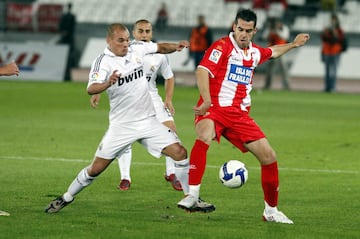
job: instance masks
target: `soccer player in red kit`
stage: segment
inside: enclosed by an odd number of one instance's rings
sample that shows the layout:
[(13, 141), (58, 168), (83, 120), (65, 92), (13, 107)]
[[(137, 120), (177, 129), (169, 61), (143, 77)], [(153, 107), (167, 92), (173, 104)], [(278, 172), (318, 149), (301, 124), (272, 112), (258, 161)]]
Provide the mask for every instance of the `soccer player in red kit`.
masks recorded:
[[(309, 40), (309, 34), (303, 33), (297, 35), (293, 41), (287, 44), (277, 45), (264, 48), (253, 43), (252, 39), (257, 31), (256, 27), (257, 17), (253, 10), (241, 9), (237, 13), (231, 33), (213, 43), (207, 50), (196, 71), (196, 75), (200, 98), (194, 109), (195, 115), (195, 129), (197, 137), (192, 149), (190, 157), (189, 184), (189, 193), (178, 203), (178, 207), (192, 212), (199, 197), (201, 181), (205, 171), (207, 152), (212, 140), (219, 141), (222, 135), (243, 153), (250, 151), (258, 160), (261, 166), (261, 181), (264, 194), (265, 207), (262, 220), (281, 223), (294, 224), (289, 218), (277, 208), (279, 184), (277, 160), (275, 153), (262, 130), (249, 115), (251, 103), (250, 92), (252, 88), (253, 73), (256, 66), (270, 59), (279, 57), (292, 49), (303, 45)], [(215, 211), (215, 206), (211, 205), (206, 212)]]

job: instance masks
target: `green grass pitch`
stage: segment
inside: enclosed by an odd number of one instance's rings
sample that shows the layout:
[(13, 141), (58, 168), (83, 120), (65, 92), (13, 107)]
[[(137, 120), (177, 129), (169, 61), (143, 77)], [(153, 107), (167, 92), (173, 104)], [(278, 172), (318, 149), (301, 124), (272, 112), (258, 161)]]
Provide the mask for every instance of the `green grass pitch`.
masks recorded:
[[(53, 198), (63, 193), (80, 170), (91, 162), (95, 150), (107, 127), (108, 119), (108, 98), (103, 94), (99, 108), (95, 110), (90, 107), (85, 83), (53, 83), (0, 81), (0, 210), (9, 211), (10, 217), (0, 216), (0, 238), (74, 238), (78, 239), (106, 238), (187, 239), (254, 238), (259, 239), (300, 238), (305, 239), (360, 238), (360, 159), (360, 96), (355, 94), (326, 94), (322, 93), (271, 91), (262, 92), (252, 91), (253, 107), (251, 114), (264, 131), (277, 153), (280, 172), (280, 187), (279, 208), (294, 221), (294, 225), (266, 223), (261, 220), (263, 205), (259, 166), (252, 154), (242, 154), (222, 138), (221, 144), (213, 143), (208, 153), (207, 167), (202, 185), (201, 197), (217, 206), (216, 212), (208, 214), (188, 214), (177, 208), (176, 203), (183, 197), (182, 192), (175, 191), (163, 178), (166, 160), (153, 158), (138, 144), (134, 144), (131, 189), (125, 192), (117, 190), (119, 179), (118, 166), (115, 162), (87, 188), (78, 195), (73, 204), (56, 214), (44, 214), (44, 208)], [(198, 97), (197, 88), (177, 87), (173, 102), (176, 108), (175, 118), (180, 138), (189, 152), (195, 139), (192, 108)], [(247, 165), (249, 172), (249, 181), (241, 189), (228, 189), (221, 185), (218, 179), (218, 171), (221, 164), (229, 159), (238, 159)]]

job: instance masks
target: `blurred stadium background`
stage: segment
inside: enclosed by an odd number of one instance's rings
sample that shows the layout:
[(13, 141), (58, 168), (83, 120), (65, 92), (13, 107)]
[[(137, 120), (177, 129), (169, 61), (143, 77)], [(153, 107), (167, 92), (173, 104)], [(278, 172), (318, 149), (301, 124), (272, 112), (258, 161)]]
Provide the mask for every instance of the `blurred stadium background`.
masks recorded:
[[(357, 68), (359, 64), (357, 60), (360, 53), (360, 22), (358, 15), (360, 8), (360, 0), (345, 0), (340, 8), (336, 6), (336, 0), (286, 0), (286, 7), (279, 1), (265, 1), (269, 3), (268, 8), (254, 8), (254, 1), (242, 0), (146, 0), (116, 0), (76, 0), (72, 1), (64, 0), (0, 0), (0, 65), (16, 59), (23, 74), (17, 79), (26, 80), (63, 81), (68, 47), (60, 48), (56, 43), (59, 36), (57, 31), (59, 18), (69, 2), (73, 4), (73, 12), (77, 19), (76, 34), (75, 63), (71, 73), (72, 81), (86, 81), (90, 65), (95, 56), (102, 52), (105, 45), (106, 28), (109, 23), (120, 22), (128, 26), (131, 31), (134, 22), (141, 18), (145, 18), (155, 23), (157, 12), (162, 2), (166, 3), (170, 18), (166, 31), (158, 32), (155, 28), (154, 36), (157, 41), (175, 41), (183, 39), (188, 39), (191, 28), (197, 24), (197, 15), (203, 14), (214, 35), (214, 39), (227, 34), (237, 10), (241, 8), (252, 8), (257, 12), (259, 32), (255, 37), (255, 42), (265, 47), (266, 43), (260, 36), (269, 18), (274, 17), (282, 19), (290, 28), (292, 38), (299, 32), (308, 32), (312, 35), (308, 46), (293, 51), (286, 56), (290, 67), (291, 85), (293, 89), (322, 91), (323, 85), (322, 79), (324, 72), (324, 67), (320, 60), (320, 32), (329, 22), (331, 12), (336, 10), (342, 26), (349, 40), (349, 49), (342, 55), (339, 70), (338, 92), (360, 92), (360, 72)], [(177, 83), (187, 85), (194, 85), (193, 65), (182, 66), (182, 62), (187, 58), (187, 51), (169, 55), (176, 75)], [(263, 70), (266, 64), (257, 68), (258, 75), (253, 86), (260, 87), (263, 83)], [(274, 88), (282, 88), (279, 79), (275, 79)]]

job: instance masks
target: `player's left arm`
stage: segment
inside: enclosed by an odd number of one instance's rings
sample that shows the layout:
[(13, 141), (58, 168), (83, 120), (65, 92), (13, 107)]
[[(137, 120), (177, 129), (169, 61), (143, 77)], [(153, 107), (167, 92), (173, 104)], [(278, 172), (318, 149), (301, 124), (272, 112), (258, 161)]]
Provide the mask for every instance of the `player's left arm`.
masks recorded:
[(91, 107), (95, 109), (95, 107), (96, 109), (100, 101), (100, 94), (95, 94), (93, 95), (92, 95), (90, 99), (90, 103)]
[(172, 101), (174, 90), (175, 85), (175, 81), (174, 76), (168, 79), (165, 79), (164, 87), (165, 89), (165, 97), (164, 104), (165, 108), (167, 108), (173, 116), (175, 114), (175, 110)]
[(158, 43), (158, 48), (157, 53), (168, 54), (168, 53), (172, 53), (176, 51), (181, 51), (185, 48), (189, 47), (189, 45), (190, 45), (188, 41), (183, 40), (176, 43)]
[(276, 58), (279, 57), (292, 49), (303, 46), (310, 38), (310, 35), (306, 33), (301, 33), (297, 35), (292, 42), (285, 44), (280, 44), (269, 47), (272, 49), (272, 58)]

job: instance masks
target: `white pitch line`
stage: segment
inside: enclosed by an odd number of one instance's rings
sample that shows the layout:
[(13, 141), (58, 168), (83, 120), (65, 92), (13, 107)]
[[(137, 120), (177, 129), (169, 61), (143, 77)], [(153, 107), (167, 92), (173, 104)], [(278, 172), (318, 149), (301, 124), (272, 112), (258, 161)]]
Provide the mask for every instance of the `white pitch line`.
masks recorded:
[[(79, 162), (90, 163), (91, 159), (86, 160), (84, 159), (76, 159), (62, 158), (40, 157), (32, 157), (10, 156), (0, 156), (0, 160), (26, 160), (47, 161), (51, 161), (72, 162)], [(280, 172), (281, 171), (290, 171), (299, 172), (320, 173), (342, 174), (360, 174), (360, 171), (348, 170), (340, 170), (320, 169), (298, 168), (285, 168), (279, 167)], [(163, 166), (162, 162), (157, 163), (149, 162), (132, 162), (132, 164), (140, 165), (144, 165)], [(207, 165), (208, 168), (219, 168), (220, 162), (219, 165)], [(258, 169), (259, 171), (259, 167), (249, 167), (249, 169)]]

